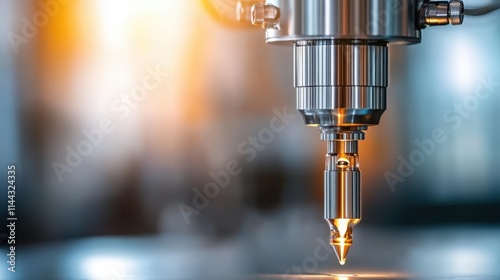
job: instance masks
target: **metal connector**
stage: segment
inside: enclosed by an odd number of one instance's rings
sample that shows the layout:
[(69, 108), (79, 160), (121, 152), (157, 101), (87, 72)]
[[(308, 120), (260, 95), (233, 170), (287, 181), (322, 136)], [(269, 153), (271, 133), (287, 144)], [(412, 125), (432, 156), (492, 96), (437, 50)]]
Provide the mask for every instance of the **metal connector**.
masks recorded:
[(460, 25), (463, 23), (464, 15), (464, 5), (462, 1), (455, 0), (451, 0), (449, 4), (449, 20), (450, 24), (455, 25)]
[(424, 2), (422, 6), (419, 11), (419, 27), (422, 29), (428, 26), (445, 25), (451, 24), (454, 25), (460, 25), (463, 23), (464, 15), (464, 5), (462, 1), (458, 0), (451, 0), (450, 2), (446, 1)]
[(251, 21), (253, 25), (258, 25), (265, 29), (272, 28), (278, 28), (279, 19), (280, 15), (280, 11), (279, 8), (271, 4), (254, 4), (251, 9)]
[(242, 0), (238, 2), (236, 6), (236, 18), (238, 22), (243, 22), (248, 24), (252, 23), (252, 8), (254, 5), (263, 4), (264, 0)]

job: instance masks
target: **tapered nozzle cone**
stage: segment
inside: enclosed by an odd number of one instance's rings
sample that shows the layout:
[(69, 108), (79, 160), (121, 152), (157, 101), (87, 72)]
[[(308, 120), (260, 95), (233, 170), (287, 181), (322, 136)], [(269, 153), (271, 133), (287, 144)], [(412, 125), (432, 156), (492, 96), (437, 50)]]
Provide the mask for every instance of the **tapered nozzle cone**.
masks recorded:
[(336, 254), (340, 264), (343, 265), (345, 264), (346, 258), (351, 245), (346, 244), (342, 244), (340, 245), (332, 245)]
[(352, 232), (353, 226), (359, 222), (359, 219), (328, 219), (331, 228), (330, 233), (330, 243), (334, 250), (341, 265), (344, 265), (346, 261), (347, 255), (352, 244)]

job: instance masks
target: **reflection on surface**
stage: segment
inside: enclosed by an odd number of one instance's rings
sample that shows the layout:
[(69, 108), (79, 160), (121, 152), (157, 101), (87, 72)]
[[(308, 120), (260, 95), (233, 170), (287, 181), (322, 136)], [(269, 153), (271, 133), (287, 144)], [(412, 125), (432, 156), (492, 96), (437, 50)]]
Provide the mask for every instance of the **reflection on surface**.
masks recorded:
[(93, 278), (100, 279), (120, 279), (119, 277), (125, 278), (127, 269), (130, 270), (133, 266), (133, 262), (128, 259), (118, 256), (92, 256), (94, 257), (89, 257), (83, 260), (81, 264), (82, 269), (84, 270), (85, 274)]
[(342, 274), (327, 274), (329, 273), (321, 274), (295, 274), (273, 275), (274, 274), (252, 276), (246, 279), (251, 279), (255, 280), (260, 279), (288, 279), (292, 280), (299, 279), (314, 279), (321, 280), (325, 279), (332, 280), (345, 280), (368, 279), (409, 279), (413, 276), (406, 274), (402, 274), (390, 272), (380, 272), (374, 273), (366, 272), (364, 273)]
[(377, 273), (367, 273), (345, 274), (330, 274), (331, 279), (342, 280), (363, 279), (406, 279), (411, 278), (411, 275), (407, 274), (397, 273), (389, 273), (379, 272)]
[(335, 280), (345, 280), (374, 279), (442, 279), (469, 280), (477, 279), (482, 280), (495, 280), (499, 278), (493, 276), (479, 275), (474, 276), (454, 275), (450, 275), (430, 276), (426, 277), (418, 276), (419, 277), (407, 275), (387, 273), (389, 274), (382, 273), (378, 273), (372, 274), (368, 273), (369, 274), (305, 274), (283, 275), (260, 275), (250, 276), (247, 278), (240, 278), (247, 280), (274, 279), (292, 280), (301, 279)]
[[(253, 236), (241, 236), (230, 243), (220, 243), (216, 246), (194, 236), (170, 236), (120, 237), (93, 238), (34, 246), (21, 247), (19, 254), (25, 256), (19, 266), (19, 279), (109, 279), (113, 277), (121, 279), (191, 279), (244, 280), (265, 279), (322, 279), (345, 280), (370, 279), (500, 279), (500, 269), (498, 262), (500, 255), (500, 228), (468, 228), (414, 229), (410, 231), (391, 231), (363, 227), (358, 231), (359, 241), (353, 250), (351, 258), (345, 267), (340, 267), (332, 252), (325, 255), (324, 261), (317, 259), (315, 265), (304, 265), (304, 261), (312, 260), (319, 245), (313, 238), (300, 233), (288, 241), (295, 246), (276, 249), (276, 244), (285, 243), (275, 241), (283, 236), (279, 230), (263, 235)], [(298, 269), (297, 274), (286, 274), (294, 271)], [(5, 279), (0, 270), (0, 279)], [(319, 232), (322, 223), (317, 225)], [(391, 246), (382, 246), (390, 242)]]

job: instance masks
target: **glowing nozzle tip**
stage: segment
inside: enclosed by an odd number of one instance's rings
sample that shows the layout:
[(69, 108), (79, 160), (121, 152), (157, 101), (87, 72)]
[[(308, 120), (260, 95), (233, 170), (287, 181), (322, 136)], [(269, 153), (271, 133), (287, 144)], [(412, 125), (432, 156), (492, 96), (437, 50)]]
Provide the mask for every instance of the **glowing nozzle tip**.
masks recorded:
[(340, 264), (344, 265), (346, 261), (347, 255), (352, 244), (352, 227), (360, 220), (350, 219), (333, 219), (327, 221), (331, 224), (330, 239), (330, 243), (334, 250), (338, 259)]
[(342, 243), (344, 244), (335, 245), (331, 246), (333, 247), (338, 259), (340, 264), (343, 265), (345, 264), (347, 255), (350, 248), (350, 245), (348, 244)]

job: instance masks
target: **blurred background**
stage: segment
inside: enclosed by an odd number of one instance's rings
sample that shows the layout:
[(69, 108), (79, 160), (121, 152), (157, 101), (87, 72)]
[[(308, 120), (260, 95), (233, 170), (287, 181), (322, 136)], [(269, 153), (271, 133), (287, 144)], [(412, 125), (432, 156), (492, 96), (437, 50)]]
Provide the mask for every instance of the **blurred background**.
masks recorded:
[[(466, 17), (463, 26), (426, 28), (421, 45), (391, 46), (388, 108), (380, 125), (369, 129), (359, 151), (363, 178), (363, 221), (354, 229), (355, 241), (346, 266), (340, 268), (334, 255), (323, 261), (314, 256), (315, 248), (328, 239), (328, 225), (322, 220), (324, 155), (327, 149), (317, 129), (304, 126), (295, 106), (291, 47), (266, 45), (263, 30), (238, 24), (234, 18), (235, 1), (227, 0), (84, 0), (1, 0), (0, 5), (0, 89), (0, 181), (5, 182), (9, 163), (17, 166), (16, 206), (19, 221), (16, 234), (18, 246), (17, 275), (21, 279), (134, 279), (208, 278), (229, 275), (290, 272), (294, 265), (302, 267), (301, 273), (404, 273), (430, 275), (500, 275), (500, 129), (500, 12), (480, 17)], [(435, 129), (442, 129), (447, 137), (405, 177), (397, 168), (420, 148), (415, 142), (431, 138)], [(211, 197), (196, 198), (206, 185), (217, 181), (210, 174), (227, 170), (230, 162), (239, 172)], [(467, 7), (482, 6), (490, 1), (464, 1)], [(283, 130), (269, 130), (272, 120), (278, 118)], [(12, 277), (4, 260), (0, 277)], [(264, 142), (251, 143), (264, 133), (271, 131)], [(4, 257), (7, 231), (4, 227), (1, 242)], [(2, 193), (1, 209), (8, 208)], [(1, 219), (5, 220), (7, 211), (1, 210)], [(295, 115), (282, 119), (282, 112)]]

